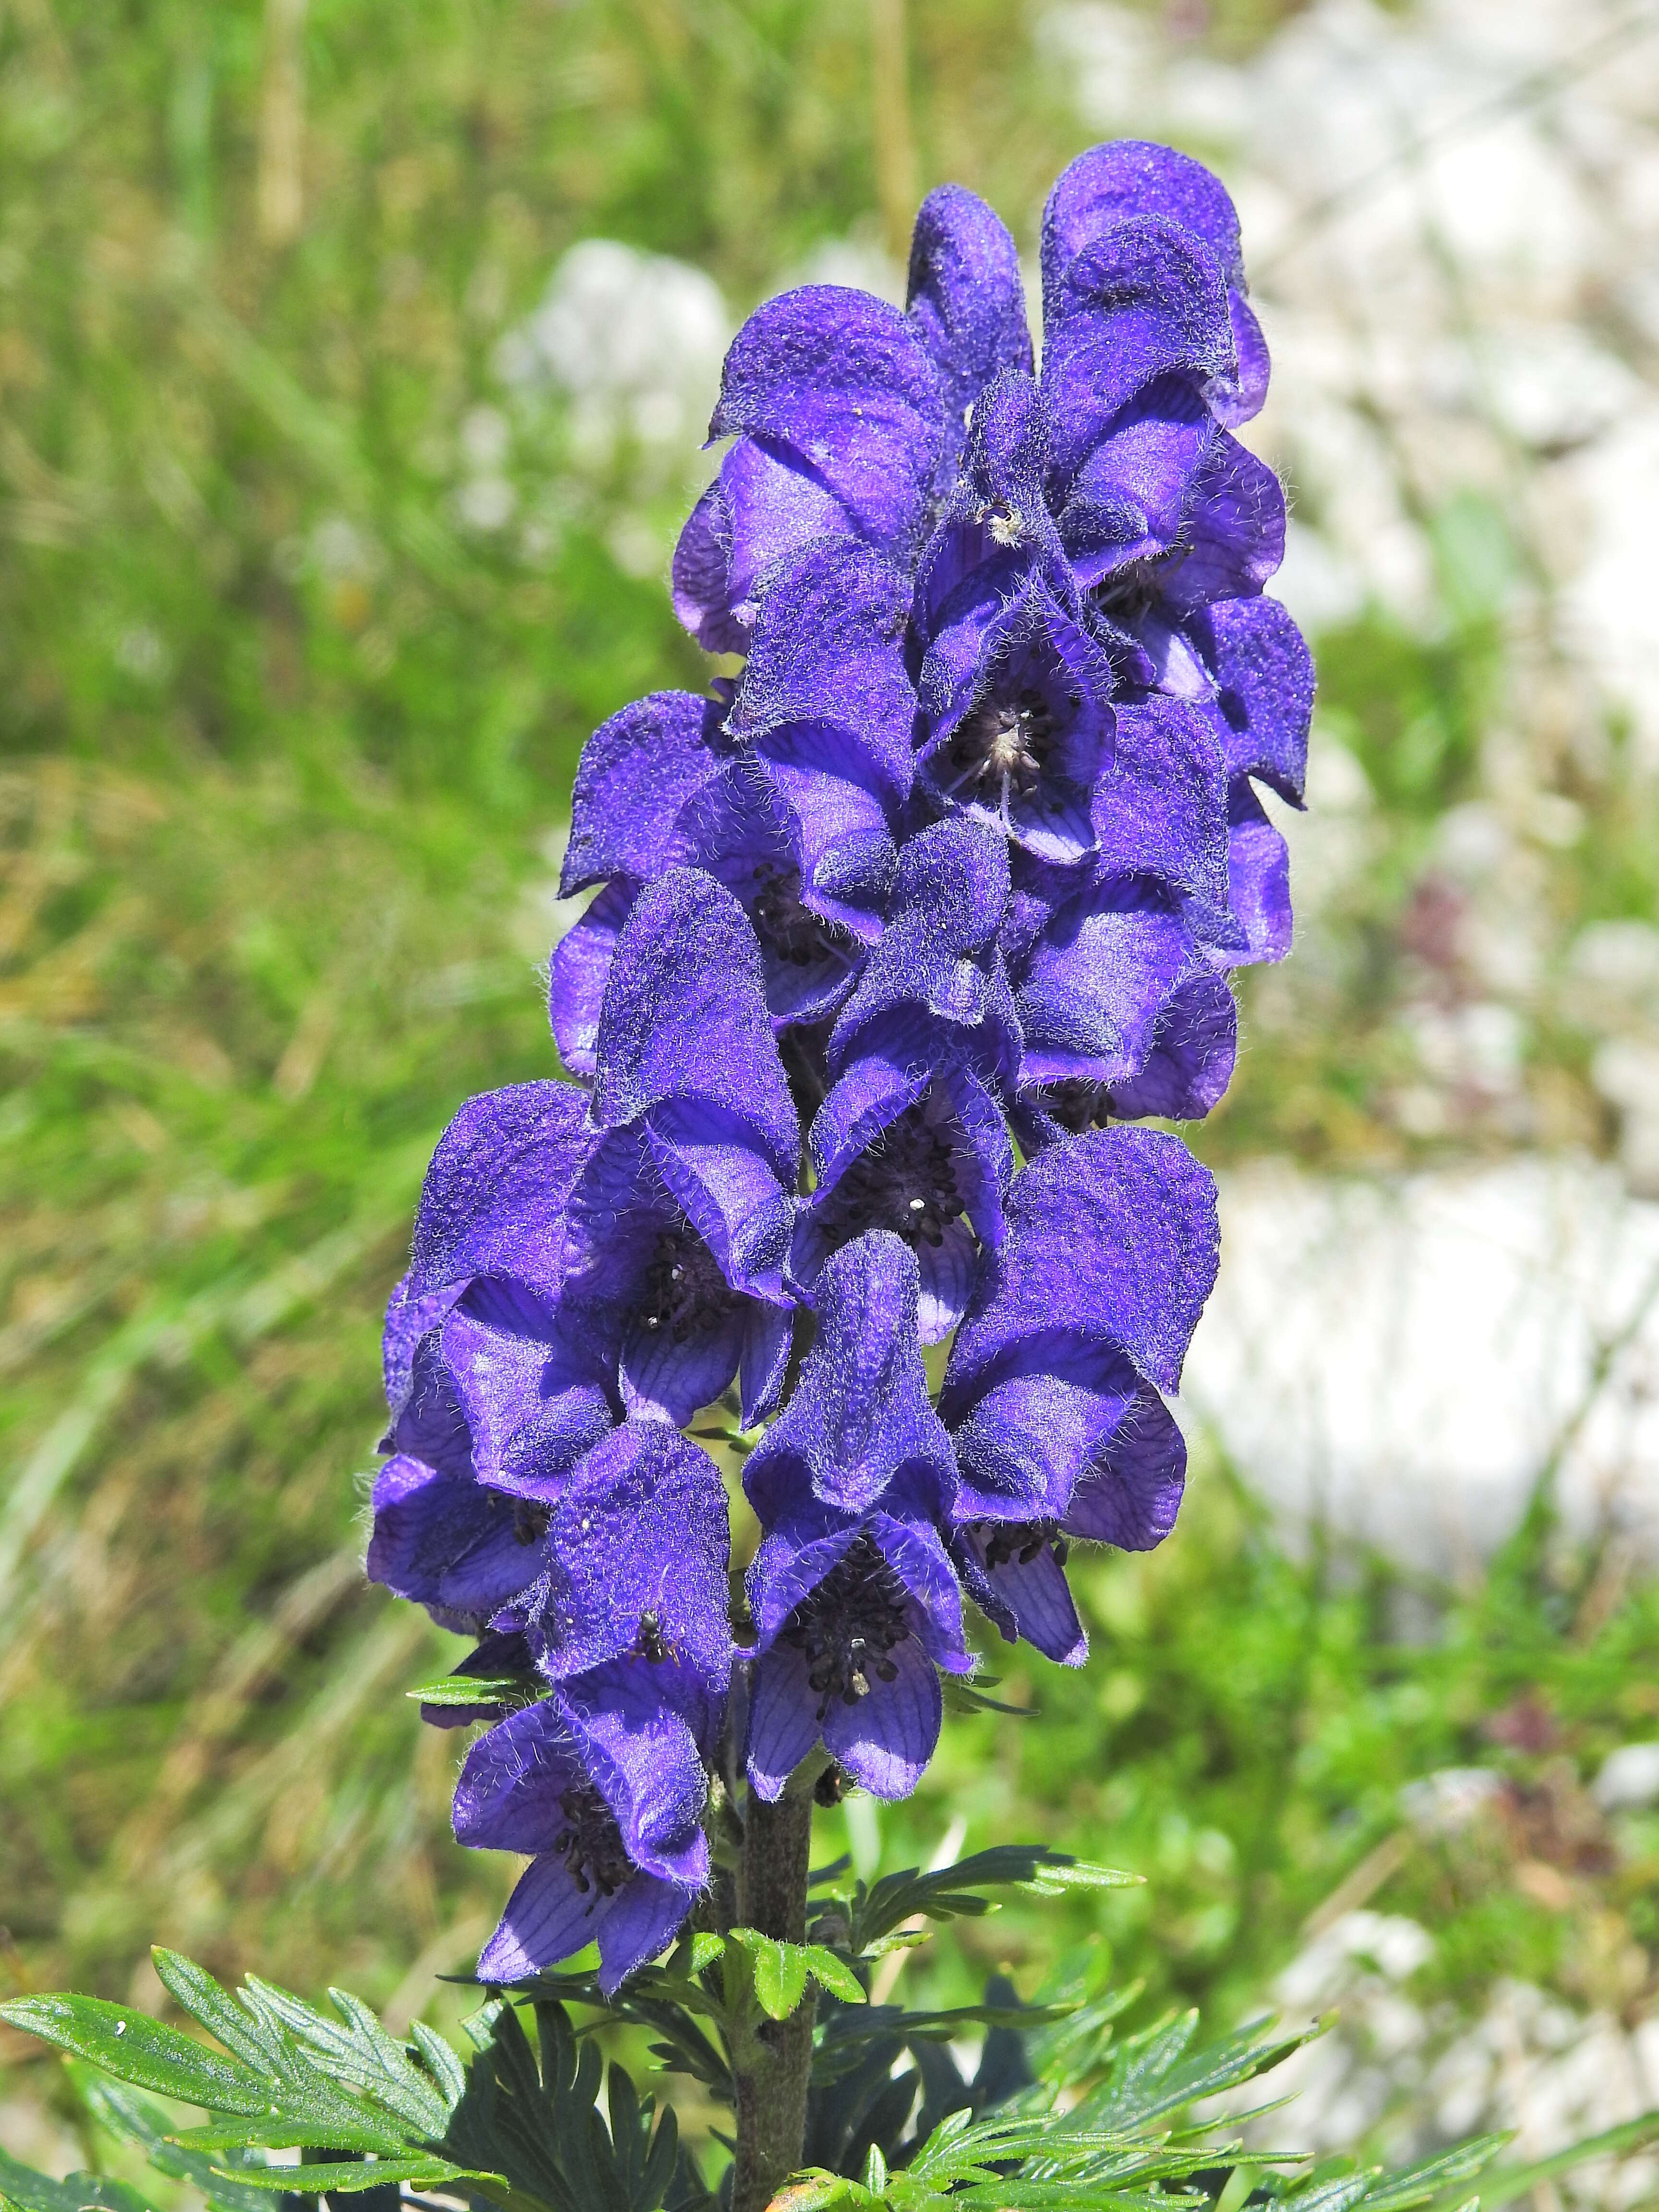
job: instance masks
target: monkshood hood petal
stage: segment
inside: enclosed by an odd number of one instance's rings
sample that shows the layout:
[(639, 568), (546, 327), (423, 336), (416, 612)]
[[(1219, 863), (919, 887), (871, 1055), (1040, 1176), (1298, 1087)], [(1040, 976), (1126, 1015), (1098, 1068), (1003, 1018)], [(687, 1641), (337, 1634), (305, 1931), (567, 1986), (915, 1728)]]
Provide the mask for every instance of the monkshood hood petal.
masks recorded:
[(1148, 384), (1121, 409), (1070, 479), (1056, 528), (1075, 576), (1086, 588), (1114, 572), (1140, 579), (1152, 564), (1165, 564), (1178, 557), (1196, 483), (1222, 432), (1190, 380), (1170, 374)]
[(917, 328), (896, 310), (871, 295), (833, 286), (811, 286), (768, 301), (744, 325), (727, 355), (709, 439), (736, 434), (739, 440), (686, 527), (674, 563), (674, 596), (679, 617), (709, 649), (727, 650), (753, 621), (756, 589), (767, 571), (818, 536), (863, 541), (906, 567), (915, 559), (928, 506), (955, 447), (939, 374)]
[(1187, 981), (1212, 975), (1205, 949), (1180, 913), (1140, 884), (1120, 882), (1085, 891), (1058, 912), (1037, 943), (1015, 988), (1024, 1043), (1020, 1087), (1068, 1081), (1104, 1085), (1125, 1083), (1142, 1071), (1152, 1049), (1159, 1017), (1173, 994)]
[(426, 1174), (414, 1234), (410, 1285), (416, 1296), (485, 1273), (510, 1273), (550, 1296), (556, 1294), (562, 1267), (565, 1204), (594, 1143), (585, 1093), (569, 1085), (535, 1080), (472, 1097), (460, 1109), (439, 1141)]
[(1137, 702), (1121, 703), (1116, 711), (1116, 744), (1112, 767), (1099, 781), (1093, 797), (1093, 820), (1098, 843), (1097, 878), (1138, 877), (1158, 884), (1191, 904), (1214, 930), (1222, 931), (1228, 906), (1228, 787), (1224, 757), (1213, 726), (1205, 715), (1186, 702), (1155, 695)]
[(1041, 385), (1052, 425), (1049, 486), (1051, 502), (1061, 506), (1078, 470), (1108, 434), (1121, 410), (1156, 380), (1179, 374), (1206, 392), (1237, 376), (1237, 357), (1224, 282), (1210, 252), (1194, 235), (1160, 214), (1132, 216), (1102, 231), (1068, 261), (1046, 314)]
[(860, 1236), (827, 1258), (813, 1286), (817, 1329), (791, 1400), (744, 1464), (744, 1487), (764, 1525), (811, 1502), (854, 1513), (869, 1508), (896, 1486), (944, 1511), (955, 1474), (948, 1438), (931, 1406), (918, 1332), (920, 1276), (915, 1252), (896, 1235), (878, 1230)]
[(958, 437), (979, 394), (1003, 370), (1030, 372), (1033, 359), (1018, 249), (1005, 225), (984, 201), (962, 185), (946, 184), (933, 190), (921, 204), (912, 235), (907, 290), (907, 316), (936, 368), (948, 428)]
[(446, 1317), (437, 1340), (443, 1372), (464, 1413), (475, 1472), (484, 1482), (543, 1501), (556, 1494), (568, 1472), (615, 1422), (614, 1386), (591, 1347), (567, 1326), (563, 1300), (550, 1301), (530, 1285), (511, 1278), (475, 1278)]
[(729, 734), (748, 747), (779, 800), (804, 892), (820, 912), (866, 938), (874, 936), (891, 884), (895, 834), (914, 781), (912, 743), (916, 701), (904, 650), (910, 583), (890, 562), (863, 548), (817, 540), (769, 575), (760, 593), (749, 657), (728, 720)]
[[(438, 1327), (465, 1284), (450, 1284), (434, 1291), (421, 1292), (414, 1287), (411, 1273), (404, 1273), (389, 1296), (383, 1327), (382, 1352), (383, 1382), (391, 1421), (394, 1425), (411, 1392), (415, 1351), (423, 1337)], [(392, 1449), (389, 1430), (380, 1448)]]
[(1223, 600), (1193, 617), (1190, 632), (1214, 682), (1214, 699), (1208, 711), (1222, 743), (1229, 775), (1257, 778), (1291, 805), (1302, 805), (1315, 685), (1313, 661), (1299, 629), (1283, 604), (1264, 596)]
[(794, 1770), (820, 1744), (843, 1770), (873, 1795), (890, 1800), (910, 1794), (935, 1748), (943, 1711), (937, 1671), (969, 1673), (975, 1662), (963, 1638), (960, 1594), (945, 1545), (929, 1520), (879, 1510), (853, 1516), (820, 1511), (795, 1516), (765, 1537), (748, 1574), (748, 1592), (758, 1640), (751, 1666), (746, 1766), (750, 1784), (766, 1802), (776, 1802)]
[(939, 1410), (951, 1428), (996, 1364), (1018, 1360), (1027, 1340), (1063, 1335), (1076, 1346), (1073, 1358), (1127, 1363), (1159, 1389), (1176, 1390), (1188, 1343), (1214, 1280), (1219, 1250), (1213, 1179), (1175, 1137), (1124, 1127), (1071, 1138), (1044, 1151), (1017, 1174), (1005, 1203), (1006, 1235), (981, 1270), (980, 1284), (952, 1347)]
[(547, 1577), (544, 1596), (530, 1626), (531, 1648), (544, 1674), (562, 1684), (609, 1667), (647, 1686), (650, 1694), (683, 1715), (706, 1752), (713, 1751), (729, 1684), (733, 1648), (727, 1618), (728, 1516), (725, 1490), (713, 1462), (699, 1447), (659, 1421), (631, 1421), (611, 1433), (576, 1467), (552, 1509), (546, 1534)]
[(1229, 787), (1229, 865), (1231, 909), (1243, 942), (1241, 949), (1227, 955), (1232, 964), (1282, 960), (1291, 950), (1293, 921), (1289, 881), (1289, 856), (1284, 837), (1270, 821), (1248, 777), (1238, 777)]
[(770, 1025), (762, 958), (753, 931), (732, 894), (702, 871), (674, 867), (640, 894), (621, 933), (606, 984), (596, 1045), (590, 1116), (596, 1129), (617, 1129), (672, 1107), (682, 1128), (684, 1109), (694, 1101), (719, 1118), (742, 1123), (783, 1186), (793, 1189), (799, 1162), (799, 1123)]
[(922, 1047), (925, 1063), (949, 1052), (978, 1067), (989, 1081), (1013, 1073), (1018, 1060), (1019, 1039), (996, 936), (1009, 892), (1008, 855), (1001, 836), (958, 816), (933, 824), (906, 842), (900, 854), (887, 924), (831, 1032), (827, 1055), (831, 1073), (839, 1077), (857, 1056), (897, 1049), (900, 1030), (905, 1052), (914, 1052), (925, 1032), (933, 1040)]
[(547, 1699), (508, 1717), (471, 1747), (457, 1786), (453, 1830), (463, 1844), (534, 1855), (478, 1965), (481, 1979), (501, 1984), (523, 1979), (598, 1941), (602, 1988), (611, 1995), (629, 1973), (666, 1947), (708, 1877), (708, 1851), (699, 1823), (707, 1783), (690, 1733), (672, 1714), (645, 1715), (629, 1741), (624, 1730), (591, 1769), (559, 1700)]
[(746, 1423), (770, 1411), (783, 1378), (791, 1337), (790, 1298), (782, 1281), (796, 1206), (745, 1125), (698, 1101), (664, 1103), (641, 1126), (611, 1133), (599, 1147), (571, 1201), (569, 1267), (552, 1334), (556, 1342), (579, 1345), (629, 1413), (681, 1425), (739, 1378)]
[(912, 1248), (919, 1270), (918, 1328), (923, 1343), (940, 1342), (962, 1316), (977, 1278), (981, 1249), (994, 1248), (1003, 1234), (1002, 1196), (1013, 1173), (1013, 1156), (999, 1097), (958, 1054), (939, 1048), (939, 1032), (921, 1022), (883, 1032), (883, 1048), (854, 1058), (830, 1091), (811, 1125), (808, 1147), (816, 1181), (795, 1228), (789, 1273), (808, 1303), (816, 1303), (820, 1273), (830, 1255), (872, 1230), (885, 1230)]
[(981, 1455), (993, 1466), (1007, 1447), (1041, 1434), (1048, 1443), (1050, 1464), (1031, 1486), (1031, 1494), (1063, 1501), (1040, 1513), (1002, 1515), (991, 1508), (1019, 1494), (1001, 1468), (1002, 1485), (981, 1494), (977, 1518), (963, 1522), (951, 1543), (951, 1555), (969, 1594), (1008, 1641), (1024, 1639), (1061, 1664), (1082, 1665), (1088, 1645), (1063, 1573), (1071, 1542), (1082, 1538), (1124, 1550), (1146, 1550), (1161, 1542), (1175, 1526), (1184, 1486), (1186, 1449), (1182, 1433), (1155, 1393), (1144, 1384), (1131, 1392), (1090, 1391), (1059, 1377), (1034, 1374), (1002, 1383), (976, 1407), (961, 1433), (959, 1448), (969, 1466)]
[(1188, 974), (1158, 1006), (1152, 1022), (1150, 1044), (1134, 1072), (1112, 1081), (1074, 1075), (1024, 1080), (1009, 1110), (1013, 1130), (1028, 1157), (1068, 1135), (1113, 1121), (1152, 1117), (1177, 1121), (1202, 1119), (1219, 1101), (1231, 1080), (1237, 1050), (1237, 1006), (1224, 975), (1203, 971)]
[[(763, 963), (767, 1004), (775, 1031), (824, 1020), (843, 1000), (863, 960), (860, 938), (818, 909), (823, 902), (804, 887), (789, 836), (788, 811), (751, 759), (723, 763), (684, 804), (674, 823), (664, 866), (684, 863), (708, 872), (736, 896), (755, 933)], [(593, 1071), (603, 1000), (617, 946), (642, 884), (630, 876), (610, 881), (555, 949), (550, 969), (550, 1011), (556, 1039), (566, 1065), (583, 1075)]]
[(675, 831), (682, 809), (719, 772), (732, 749), (721, 732), (727, 706), (721, 700), (670, 690), (650, 695), (622, 709), (594, 732), (582, 750), (574, 783), (570, 834), (562, 868), (560, 888), (562, 897), (620, 874), (647, 882), (684, 854), (676, 849)]
[(1041, 258), (1045, 320), (1066, 312), (1065, 274), (1076, 257), (1102, 233), (1130, 217), (1155, 212), (1171, 219), (1204, 244), (1226, 285), (1229, 319), (1237, 362), (1235, 374), (1212, 375), (1207, 395), (1219, 418), (1231, 427), (1255, 416), (1265, 399), (1271, 365), (1259, 325), (1247, 301), (1238, 218), (1226, 190), (1207, 168), (1175, 149), (1147, 142), (1124, 140), (1099, 144), (1079, 155), (1060, 177), (1049, 195), (1042, 222)]
[[(1041, 860), (1071, 866), (1091, 856), (1097, 843), (1091, 803), (1115, 754), (1111, 662), (1102, 647), (1060, 605), (1041, 575), (1032, 574), (1001, 603), (981, 627), (945, 631), (927, 654), (919, 684), (927, 737), (918, 757), (919, 783), (939, 808), (957, 810)], [(971, 646), (971, 657), (957, 658), (956, 647)]]
[(538, 1585), (544, 1568), (540, 1521), (532, 1508), (502, 1491), (443, 1473), (405, 1454), (396, 1454), (379, 1470), (372, 1494), (373, 1521), (365, 1570), (369, 1578), (399, 1596), (426, 1606), (443, 1626), (477, 1632), (504, 1609), (515, 1608)]

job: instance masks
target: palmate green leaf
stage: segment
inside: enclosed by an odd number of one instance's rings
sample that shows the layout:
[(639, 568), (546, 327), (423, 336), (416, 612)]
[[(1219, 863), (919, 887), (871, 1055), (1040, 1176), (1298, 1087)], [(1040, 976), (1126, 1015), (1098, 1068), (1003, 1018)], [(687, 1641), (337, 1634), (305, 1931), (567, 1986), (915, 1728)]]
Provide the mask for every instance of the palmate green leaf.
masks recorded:
[(1139, 1884), (1141, 1877), (1083, 1862), (1039, 1845), (1006, 1845), (975, 1854), (947, 1869), (928, 1873), (912, 1868), (884, 1877), (866, 1892), (861, 1883), (851, 1904), (851, 1950), (857, 1956), (904, 1922), (918, 1917), (942, 1919), (981, 1916), (996, 1906), (984, 1891), (1012, 1887), (1043, 1896), (1074, 1888), (1103, 1889)]
[[(849, 1962), (828, 1947), (818, 1944), (799, 1945), (766, 1936), (750, 1928), (732, 1929), (727, 1938), (702, 1935), (693, 1940), (693, 1965), (708, 1966), (734, 1946), (748, 1963), (748, 1979), (757, 2002), (769, 2018), (780, 2021), (789, 2017), (802, 2002), (809, 1978), (848, 2005), (866, 2004), (868, 1995)], [(732, 1982), (727, 1991), (728, 2007), (741, 2002), (742, 1982)]]
[(0, 2004), (0, 2020), (143, 2089), (226, 2113), (271, 2116), (271, 2087), (249, 2068), (138, 2012), (105, 2001), (70, 1995), (27, 1996)]
[(0, 2146), (0, 2204), (11, 2212), (83, 2212), (83, 2208), (96, 2207), (102, 2212), (152, 2212), (147, 2199), (127, 2182), (79, 2172), (58, 2181), (27, 2166)]
[(1396, 2173), (1384, 2176), (1380, 2184), (1368, 2190), (1361, 2201), (1364, 2212), (1408, 2212), (1408, 2209), (1427, 2203), (1450, 2187), (1471, 2179), (1484, 2170), (1512, 2137), (1512, 2131), (1476, 2137), (1445, 2153)]
[(171, 2178), (189, 2181), (200, 2190), (216, 2212), (268, 2212), (268, 2201), (257, 2189), (243, 2186), (240, 2166), (229, 2173), (220, 2171), (208, 2155), (181, 2148), (171, 2139), (173, 2122), (163, 2111), (126, 2086), (107, 2081), (83, 2062), (71, 2061), (68, 2067), (77, 2094), (90, 2118), (110, 2133), (142, 2148), (151, 2166)]
[(240, 2167), (221, 2177), (268, 2192), (292, 2193), (301, 2184), (307, 2193), (355, 2192), (406, 2181), (421, 2187), (437, 2187), (461, 2181), (506, 2187), (504, 2177), (458, 2166), (446, 2160), (417, 2153), (370, 2161), (307, 2163), (302, 2167), (288, 2165), (270, 2165), (260, 2169)]

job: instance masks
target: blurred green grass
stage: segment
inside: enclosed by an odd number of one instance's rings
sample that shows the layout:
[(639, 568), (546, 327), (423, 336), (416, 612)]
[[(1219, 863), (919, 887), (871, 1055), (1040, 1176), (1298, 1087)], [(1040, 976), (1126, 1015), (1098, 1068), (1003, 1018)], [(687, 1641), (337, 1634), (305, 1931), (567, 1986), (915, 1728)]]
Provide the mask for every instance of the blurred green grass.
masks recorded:
[[(698, 262), (740, 308), (825, 237), (883, 240), (866, 7), (842, 0), (421, 0), (393, 10), (318, 0), (304, 21), (302, 220), (286, 241), (261, 223), (261, 142), (288, 95), (258, 6), (26, 0), (0, 19), (0, 1422), (8, 1473), (0, 1512), (0, 1980), (154, 1997), (152, 1939), (313, 1990), (340, 1979), (406, 2015), (486, 1933), (510, 1872), (447, 1837), (455, 1737), (420, 1729), (401, 1692), (453, 1657), (453, 1643), (360, 1582), (361, 1501), (378, 1428), (378, 1323), (430, 1143), (468, 1092), (555, 1068), (535, 973), (551, 932), (552, 848), (579, 745), (597, 720), (643, 689), (702, 678), (657, 580), (625, 573), (609, 548), (627, 485), (598, 481), (536, 557), (462, 528), (451, 502), (459, 425), (490, 388), (491, 353), (570, 241), (599, 234)], [(1209, 1465), (1164, 1553), (1083, 1570), (1096, 1660), (1075, 1678), (991, 1655), (1029, 1718), (958, 1720), (915, 1803), (884, 1819), (888, 1852), (928, 1856), (959, 1811), (974, 1844), (1031, 1832), (1146, 1873), (1097, 1923), (1148, 1997), (1243, 2005), (1316, 1910), (1397, 1828), (1397, 1785), (1435, 1765), (1495, 1753), (1489, 1725), (1530, 1690), (1559, 1717), (1547, 1749), (1512, 1754), (1533, 1789), (1577, 1790), (1601, 1751), (1652, 1724), (1659, 1602), (1540, 1539), (1471, 1591), (1414, 1594), (1376, 1565), (1290, 1559), (1220, 1464)], [(1236, 1095), (1201, 1145), (1217, 1160), (1272, 1146), (1343, 1164), (1403, 1157), (1374, 1097), (1391, 1073), (1386, 1011), (1401, 916), (1437, 813), (1472, 787), (1498, 647), (1478, 605), (1428, 646), (1368, 618), (1323, 642), (1327, 703), (1379, 794), (1377, 851), (1361, 891), (1307, 953), (1313, 985), (1298, 1020), (1253, 1030)], [(1029, 245), (1042, 188), (1082, 138), (1023, 9), (993, 0), (918, 0), (911, 12), (915, 182), (954, 175), (988, 193)], [(1468, 1982), (1511, 1959), (1596, 2001), (1652, 1981), (1651, 1862), (1547, 1908), (1516, 1889), (1509, 1861), (1476, 1866), (1425, 1848), (1400, 1860), (1387, 1893), (1447, 1929), (1444, 1972)], [(1611, 775), (1550, 890), (1575, 912), (1651, 908), (1652, 815)], [(1045, 1909), (969, 1929), (963, 1963), (911, 1966), (945, 1990), (1006, 1959), (1030, 1981), (1085, 1923)], [(1566, 1044), (1546, 1070), (1570, 1126), (1595, 1128)], [(1218, 9), (1212, 40), (1246, 44), (1279, 10)], [(343, 524), (354, 560), (323, 563), (307, 550)]]

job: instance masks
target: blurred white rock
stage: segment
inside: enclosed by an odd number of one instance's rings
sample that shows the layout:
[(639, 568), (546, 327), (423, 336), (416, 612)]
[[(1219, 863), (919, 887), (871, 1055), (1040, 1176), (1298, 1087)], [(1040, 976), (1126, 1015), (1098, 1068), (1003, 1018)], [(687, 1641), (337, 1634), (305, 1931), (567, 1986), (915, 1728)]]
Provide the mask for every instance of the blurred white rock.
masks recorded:
[(1631, 1198), (1615, 1169), (1575, 1157), (1521, 1157), (1498, 1165), (1389, 1180), (1322, 1179), (1271, 1161), (1222, 1177), (1223, 1268), (1188, 1359), (1182, 1402), (1292, 1528), (1322, 1519), (1335, 1531), (1447, 1578), (1466, 1575), (1516, 1528), (1535, 1484), (1552, 1467), (1566, 1526), (1583, 1534), (1610, 1524), (1647, 1555), (1659, 1554), (1659, 1206)]
[(718, 390), (720, 368), (733, 323), (719, 287), (707, 273), (690, 264), (607, 240), (588, 239), (572, 246), (558, 262), (540, 306), (501, 342), (495, 368), (506, 386), (522, 395), (549, 388), (562, 393), (572, 409), (573, 444), (579, 461), (606, 467), (623, 441), (681, 464), (700, 443)]
[(1626, 1744), (1609, 1754), (1603, 1763), (1592, 1786), (1592, 1794), (1602, 1811), (1609, 1813), (1643, 1808), (1659, 1802), (1659, 1741)]

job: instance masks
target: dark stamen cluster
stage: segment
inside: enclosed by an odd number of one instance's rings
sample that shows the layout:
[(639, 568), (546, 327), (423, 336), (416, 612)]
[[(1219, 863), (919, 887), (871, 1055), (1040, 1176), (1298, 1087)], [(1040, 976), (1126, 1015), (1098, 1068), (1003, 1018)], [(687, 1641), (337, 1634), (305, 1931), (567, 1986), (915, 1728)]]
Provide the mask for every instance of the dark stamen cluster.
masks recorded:
[(1048, 1113), (1060, 1126), (1073, 1133), (1081, 1133), (1093, 1127), (1108, 1126), (1111, 1119), (1109, 1093), (1106, 1086), (1079, 1077), (1060, 1080), (1044, 1087), (1041, 1096)]
[(574, 1784), (560, 1796), (560, 1807), (568, 1824), (553, 1844), (554, 1851), (565, 1861), (580, 1893), (596, 1887), (601, 1898), (610, 1898), (631, 1878), (635, 1870), (626, 1852), (617, 1821), (603, 1797), (592, 1784), (583, 1782)]
[(748, 911), (764, 953), (781, 965), (806, 969), (838, 951), (837, 938), (829, 925), (802, 902), (799, 871), (763, 864), (757, 871)]
[(980, 1541), (988, 1571), (1012, 1562), (1023, 1565), (1033, 1563), (1046, 1547), (1052, 1547), (1056, 1563), (1064, 1567), (1069, 1555), (1069, 1540), (1060, 1533), (1058, 1522), (1051, 1518), (1021, 1523), (1001, 1522), (976, 1524), (974, 1532)]
[(823, 1723), (836, 1698), (850, 1706), (869, 1693), (872, 1679), (891, 1682), (899, 1670), (888, 1654), (910, 1634), (902, 1583), (871, 1537), (862, 1533), (830, 1572), (787, 1618), (781, 1638), (804, 1654), (810, 1688), (819, 1697), (817, 1717)]
[(1049, 702), (1035, 689), (1024, 688), (1010, 699), (993, 690), (966, 714), (949, 741), (951, 790), (971, 791), (985, 802), (1000, 807), (1011, 799), (1029, 800), (1035, 796), (1058, 735)]
[(522, 1547), (541, 1542), (545, 1537), (551, 1516), (551, 1509), (547, 1504), (523, 1498), (514, 1499), (514, 1534), (515, 1541)]
[(871, 1228), (893, 1231), (911, 1244), (939, 1248), (949, 1226), (964, 1213), (965, 1202), (957, 1188), (953, 1148), (917, 1103), (895, 1121), (877, 1141), (848, 1166), (818, 1210), (825, 1236), (837, 1247)]
[(684, 1342), (692, 1334), (711, 1331), (722, 1324), (738, 1299), (703, 1240), (687, 1224), (659, 1235), (653, 1258), (647, 1274), (638, 1311), (647, 1330), (667, 1333), (677, 1345)]
[(1185, 557), (1185, 547), (1177, 547), (1174, 550), (1128, 562), (1103, 579), (1091, 594), (1096, 607), (1109, 620), (1122, 625), (1136, 625), (1148, 615), (1163, 595), (1172, 574)]

